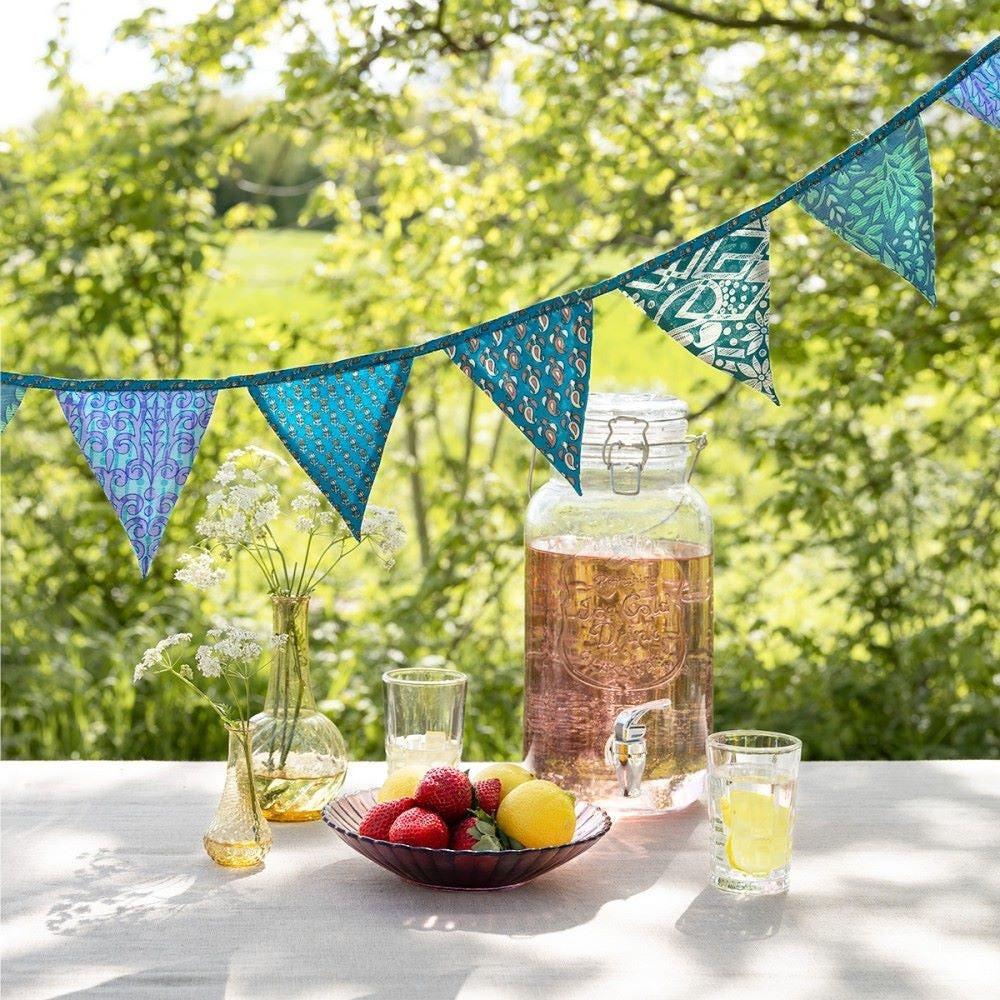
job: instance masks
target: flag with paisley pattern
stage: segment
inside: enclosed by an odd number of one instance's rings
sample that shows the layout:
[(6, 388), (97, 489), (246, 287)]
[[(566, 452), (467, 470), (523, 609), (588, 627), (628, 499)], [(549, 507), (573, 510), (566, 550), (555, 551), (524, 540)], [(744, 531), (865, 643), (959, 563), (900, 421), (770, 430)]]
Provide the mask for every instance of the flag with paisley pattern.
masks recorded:
[(483, 390), (534, 446), (580, 493), (580, 452), (583, 417), (588, 397), (592, 338), (593, 302), (586, 299), (573, 303), (557, 304), (524, 320), (513, 317), (511, 323), (485, 335), (471, 337), (446, 351), (455, 364)]

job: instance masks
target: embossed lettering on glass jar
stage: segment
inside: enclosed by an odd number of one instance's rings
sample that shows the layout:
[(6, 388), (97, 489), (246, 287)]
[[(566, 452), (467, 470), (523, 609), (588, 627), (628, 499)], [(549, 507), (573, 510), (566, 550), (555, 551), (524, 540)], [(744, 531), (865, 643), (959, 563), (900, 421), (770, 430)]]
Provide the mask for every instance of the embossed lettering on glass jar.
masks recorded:
[(526, 517), (526, 636), (524, 736), (527, 765), (539, 776), (553, 780), (589, 799), (614, 799), (622, 796), (615, 770), (605, 757), (605, 745), (621, 712), (635, 705), (667, 701), (670, 707), (654, 706), (643, 715), (645, 756), (641, 769), (641, 793), (624, 811), (670, 811), (686, 807), (701, 795), (705, 778), (705, 739), (712, 727), (712, 521), (704, 500), (688, 479), (705, 438), (687, 437), (687, 405), (670, 395), (594, 393), (590, 396), (585, 421), (581, 461), (582, 497), (555, 476), (532, 496)]

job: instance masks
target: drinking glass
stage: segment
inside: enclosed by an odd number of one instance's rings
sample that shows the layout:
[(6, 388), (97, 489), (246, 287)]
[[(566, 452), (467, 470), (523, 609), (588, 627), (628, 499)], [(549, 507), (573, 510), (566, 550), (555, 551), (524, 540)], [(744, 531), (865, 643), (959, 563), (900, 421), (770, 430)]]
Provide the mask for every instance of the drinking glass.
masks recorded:
[(444, 668), (409, 667), (391, 670), (383, 673), (385, 708), (385, 750), (389, 773), (407, 765), (438, 766), (457, 766), (461, 756), (468, 675), (456, 670)]
[(711, 851), (710, 883), (725, 891), (758, 895), (781, 893), (788, 889), (795, 807), (795, 794), (802, 744), (796, 737), (774, 732), (746, 730), (714, 733), (707, 738)]

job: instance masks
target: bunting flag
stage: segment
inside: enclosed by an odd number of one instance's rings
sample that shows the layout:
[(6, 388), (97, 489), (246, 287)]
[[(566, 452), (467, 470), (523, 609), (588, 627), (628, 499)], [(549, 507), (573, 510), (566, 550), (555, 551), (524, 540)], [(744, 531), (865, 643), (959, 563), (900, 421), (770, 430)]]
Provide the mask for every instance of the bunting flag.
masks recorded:
[(473, 337), (445, 350), (457, 366), (494, 402), (579, 493), (580, 489), (580, 441), (588, 393), (592, 339), (593, 302), (586, 299), (543, 312), (485, 335)]
[(170, 515), (190, 471), (214, 408), (216, 391), (56, 391), (57, 398), (79, 446), (124, 527), (138, 559), (142, 575), (146, 576), (161, 540)]
[(995, 128), (1000, 128), (1000, 55), (992, 55), (944, 95), (944, 100)]
[(935, 261), (932, 178), (925, 131), (918, 117), (904, 123), (879, 142), (846, 161), (845, 165), (794, 198), (802, 208), (859, 250), (880, 261), (912, 283), (933, 305), (936, 301), (934, 283)]
[(12, 418), (28, 388), (55, 391), (78, 443), (121, 520), (146, 575), (212, 413), (217, 391), (246, 387), (276, 434), (360, 540), (365, 512), (390, 429), (416, 359), (442, 350), (580, 493), (581, 437), (590, 381), (594, 298), (621, 290), (670, 337), (698, 359), (779, 403), (773, 384), (769, 343), (769, 216), (792, 200), (854, 247), (899, 273), (933, 303), (935, 262), (932, 176), (921, 114), (941, 98), (995, 127), (1000, 127), (1000, 40), (998, 36), (867, 136), (787, 186), (771, 198), (652, 258), (584, 287), (534, 303), (520, 311), (391, 351), (278, 371), (202, 379), (69, 379), (38, 374), (0, 373), (0, 430)]
[(747, 224), (679, 260), (651, 268), (623, 284), (622, 291), (679, 344), (702, 361), (744, 382), (780, 405), (773, 387), (768, 340), (769, 304), (769, 230), (767, 218)]
[(0, 380), (0, 434), (3, 431), (16, 412), (26, 392), (25, 388), (14, 386)]
[(249, 392), (270, 425), (285, 446), (344, 519), (354, 536), (360, 540), (363, 518), (391, 425), (408, 380), (413, 360), (407, 359), (344, 369), (304, 378), (250, 386)]

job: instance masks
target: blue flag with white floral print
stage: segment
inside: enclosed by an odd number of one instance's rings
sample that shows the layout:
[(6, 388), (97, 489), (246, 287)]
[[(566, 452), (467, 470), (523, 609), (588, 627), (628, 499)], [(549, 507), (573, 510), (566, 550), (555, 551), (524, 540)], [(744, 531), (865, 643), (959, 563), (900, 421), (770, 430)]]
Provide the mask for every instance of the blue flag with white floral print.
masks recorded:
[(878, 260), (911, 282), (932, 304), (936, 302), (934, 283), (935, 260), (932, 177), (925, 131), (918, 117), (906, 122), (883, 139), (795, 198), (801, 207), (857, 249)]
[(956, 107), (970, 114), (994, 128), (1000, 129), (1000, 54), (995, 54), (986, 60), (944, 95), (944, 100)]
[(214, 406), (215, 390), (145, 391), (62, 391), (55, 392), (69, 425), (87, 461), (123, 525), (138, 560), (143, 577), (147, 575), (173, 509), (191, 469)]
[(769, 230), (767, 218), (747, 224), (673, 262), (648, 268), (623, 286), (622, 291), (673, 339), (700, 360), (757, 390), (780, 406), (773, 384), (768, 341), (769, 307)]
[(250, 394), (286, 448), (342, 516), (355, 537), (360, 539), (364, 514), (392, 422), (406, 386), (412, 363), (411, 358), (337, 370), (332, 373), (250, 386)]
[(511, 323), (484, 335), (471, 337), (445, 351), (455, 364), (482, 390), (566, 479), (580, 493), (580, 453), (583, 418), (588, 396), (592, 339), (593, 302), (586, 300), (559, 305), (521, 321), (513, 317)]
[(23, 387), (11, 385), (0, 380), (0, 432), (2, 432), (13, 417), (25, 395), (26, 391)]

